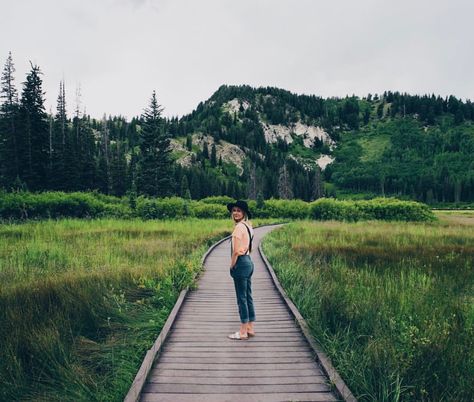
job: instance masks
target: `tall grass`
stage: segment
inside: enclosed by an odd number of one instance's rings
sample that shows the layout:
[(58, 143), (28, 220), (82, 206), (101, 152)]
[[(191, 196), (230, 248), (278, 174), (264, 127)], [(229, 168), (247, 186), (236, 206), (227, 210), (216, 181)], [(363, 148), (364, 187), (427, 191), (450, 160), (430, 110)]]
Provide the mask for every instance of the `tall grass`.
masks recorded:
[(123, 399), (140, 365), (146, 351), (152, 344), (165, 322), (181, 290), (189, 285), (193, 286), (193, 278), (200, 269), (201, 256), (213, 242), (231, 232), (233, 224), (230, 220), (216, 220), (154, 221), (101, 219), (88, 221), (72, 219), (3, 225), (0, 230), (0, 400), (71, 401), (118, 401)]
[(474, 227), (446, 220), (436, 223), (393, 223), (375, 222), (343, 223), (330, 221), (293, 223), (273, 232), (264, 239), (264, 249), (285, 289), (307, 320), (313, 334), (330, 356), (336, 368), (360, 401), (471, 401), (474, 394)]

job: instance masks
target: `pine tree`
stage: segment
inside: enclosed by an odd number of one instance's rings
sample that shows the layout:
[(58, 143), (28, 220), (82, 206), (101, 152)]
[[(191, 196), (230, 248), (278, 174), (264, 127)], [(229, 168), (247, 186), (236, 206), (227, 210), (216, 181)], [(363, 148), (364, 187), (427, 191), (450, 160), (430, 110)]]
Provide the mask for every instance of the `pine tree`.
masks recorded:
[(248, 189), (247, 193), (249, 199), (255, 200), (257, 196), (257, 185), (256, 170), (256, 166), (254, 162), (250, 162), (249, 170), (248, 175)]
[(60, 80), (59, 92), (57, 100), (57, 109), (52, 128), (50, 152), (51, 169), (50, 176), (50, 185), (52, 189), (61, 190), (65, 190), (68, 185), (69, 179), (65, 174), (65, 152), (67, 132), (67, 119), (64, 82)]
[(81, 125), (83, 142), (82, 140), (81, 159), (81, 165), (82, 171), (80, 175), (80, 190), (91, 190), (95, 188), (96, 173), (96, 164), (95, 160), (96, 148), (95, 141), (89, 118), (83, 115)]
[(189, 199), (191, 198), (188, 182), (186, 174), (183, 174), (182, 180), (181, 181), (180, 192), (180, 196), (184, 198)]
[(204, 141), (202, 155), (203, 155), (203, 159), (209, 159), (209, 156), (208, 145), (206, 141)]
[(192, 149), (192, 137), (191, 135), (187, 135), (186, 140), (186, 147), (188, 151), (191, 151)]
[(149, 106), (144, 112), (142, 117), (143, 121), (143, 126), (140, 135), (140, 148), (141, 154), (139, 164), (138, 191), (143, 194), (162, 197), (169, 195), (173, 193), (172, 166), (170, 143), (170, 138), (168, 133), (166, 133), (161, 115), (163, 108), (158, 104), (155, 91), (153, 91)]
[(193, 169), (191, 172), (191, 175), (189, 187), (192, 199), (200, 199), (201, 197), (201, 193), (200, 182), (197, 171)]
[(110, 141), (108, 121), (104, 113), (102, 122), (101, 139), (101, 152), (99, 164), (100, 168), (100, 172), (98, 173), (102, 176), (101, 183), (102, 191), (107, 194), (111, 193), (110, 165)]
[(286, 163), (284, 163), (279, 172), (278, 191), (279, 197), (282, 199), (292, 199), (293, 197), (293, 192), (291, 184), (290, 177)]
[(263, 209), (265, 205), (264, 198), (261, 190), (259, 190), (257, 195), (256, 204), (257, 209)]
[(38, 66), (31, 64), (31, 70), (27, 76), (24, 85), (20, 104), (21, 128), (24, 134), (25, 138), (24, 148), (20, 150), (20, 162), (23, 167), (22, 178), (26, 183), (29, 189), (34, 191), (43, 189), (47, 187), (47, 172), (49, 159), (48, 154), (49, 132), (48, 128), (47, 115), (45, 111), (42, 87), (41, 72)]
[(126, 191), (125, 183), (126, 171), (126, 163), (125, 154), (123, 151), (123, 144), (121, 147), (121, 142), (117, 141), (115, 149), (115, 152), (112, 153), (111, 167), (110, 169), (112, 194), (120, 197), (124, 195)]
[(212, 167), (216, 167), (217, 163), (216, 150), (216, 146), (214, 142), (212, 145), (211, 152), (211, 156), (210, 160), (211, 164)]
[(19, 180), (20, 170), (18, 134), (18, 116), (19, 108), (17, 91), (14, 84), (14, 77), (15, 69), (11, 53), (10, 51), (2, 74), (1, 81), (0, 97), (2, 98), (2, 104), (0, 107), (0, 185), (10, 187), (16, 179)]
[(316, 200), (322, 197), (324, 192), (323, 189), (323, 183), (321, 177), (321, 169), (317, 165), (314, 172), (314, 174), (313, 187), (311, 196), (312, 200)]

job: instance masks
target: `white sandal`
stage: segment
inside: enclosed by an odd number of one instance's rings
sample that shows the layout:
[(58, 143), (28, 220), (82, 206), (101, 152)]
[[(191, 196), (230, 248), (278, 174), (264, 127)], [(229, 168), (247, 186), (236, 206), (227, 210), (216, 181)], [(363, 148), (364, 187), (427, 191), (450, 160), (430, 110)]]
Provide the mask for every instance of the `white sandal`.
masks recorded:
[(246, 340), (248, 339), (248, 335), (245, 337), (241, 337), (240, 332), (238, 331), (232, 334), (228, 335), (228, 338), (236, 340)]

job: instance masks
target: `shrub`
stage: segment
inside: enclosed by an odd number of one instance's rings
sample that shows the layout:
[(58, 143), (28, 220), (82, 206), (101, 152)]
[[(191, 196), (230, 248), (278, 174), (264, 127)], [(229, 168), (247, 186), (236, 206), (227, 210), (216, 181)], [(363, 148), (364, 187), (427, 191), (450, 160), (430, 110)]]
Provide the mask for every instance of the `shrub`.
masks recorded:
[(229, 217), (229, 213), (226, 206), (218, 204), (209, 204), (203, 203), (199, 201), (194, 201), (196, 202), (191, 203), (189, 207), (190, 211), (190, 215), (197, 218), (205, 218), (224, 219)]
[[(71, 193), (55, 192), (34, 193), (24, 192), (7, 193), (0, 191), (0, 219), (43, 219), (68, 217), (85, 218), (98, 218), (105, 217), (124, 218), (139, 217), (143, 219), (167, 219), (188, 217), (224, 219), (230, 217), (225, 205), (233, 200), (227, 196), (208, 197), (198, 202), (178, 197), (158, 198), (151, 199), (143, 196), (133, 197), (133, 204), (136, 208), (131, 208), (130, 196), (119, 198), (94, 192), (90, 193), (80, 192)], [(412, 201), (403, 201), (393, 198), (377, 198), (370, 200), (338, 200), (330, 198), (322, 198), (310, 203), (300, 200), (291, 200), (271, 199), (264, 201), (249, 200), (248, 204), (254, 218), (307, 219), (356, 221), (366, 219), (413, 221), (428, 221), (437, 219), (427, 205)]]
[(315, 201), (310, 204), (310, 218), (318, 220), (333, 220), (356, 221), (369, 217), (359, 209), (356, 203), (349, 201), (340, 201), (332, 199), (322, 198)]
[[(270, 199), (265, 201), (263, 209), (258, 210), (258, 217), (276, 217), (290, 219), (303, 219), (308, 218), (309, 212), (309, 205), (307, 202), (300, 200), (284, 200)], [(254, 200), (253, 203), (249, 204), (249, 208), (251, 206), (256, 209), (256, 203)]]
[(178, 218), (183, 217), (187, 215), (186, 200), (178, 197), (172, 197), (160, 199), (148, 199), (142, 196), (137, 198), (136, 207), (136, 212), (138, 216), (144, 219), (155, 219)]
[(232, 198), (227, 196), (211, 196), (198, 200), (202, 203), (211, 204), (217, 204), (224, 205), (224, 206), (231, 202), (236, 201)]
[(334, 220), (355, 221), (367, 219), (384, 220), (415, 221), (429, 221), (437, 219), (427, 205), (412, 201), (403, 201), (392, 198), (377, 198), (370, 200), (350, 201), (348, 200), (342, 201), (331, 199), (321, 198), (311, 203), (310, 212), (310, 218), (320, 220)]
[(0, 218), (5, 219), (41, 219), (71, 217), (90, 218), (104, 216), (118, 216), (122, 217), (130, 214), (130, 209), (119, 199), (106, 196), (96, 197), (94, 194), (78, 192), (73, 193), (53, 192), (36, 193), (24, 192), (17, 192), (13, 193), (2, 193), (0, 199)]

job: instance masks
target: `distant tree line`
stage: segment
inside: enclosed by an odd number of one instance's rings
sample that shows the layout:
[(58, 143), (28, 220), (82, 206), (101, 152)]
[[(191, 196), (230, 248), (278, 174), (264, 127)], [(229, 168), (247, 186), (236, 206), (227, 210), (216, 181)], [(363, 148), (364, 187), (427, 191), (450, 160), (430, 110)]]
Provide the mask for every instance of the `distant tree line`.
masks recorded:
[[(34, 191), (52, 190), (71, 191), (97, 190), (105, 194), (120, 196), (130, 194), (160, 197), (174, 195), (194, 199), (223, 194), (235, 198), (265, 199), (272, 198), (313, 200), (328, 194), (326, 182), (354, 192), (371, 192), (382, 195), (401, 194), (428, 202), (473, 201), (473, 131), (474, 105), (469, 101), (462, 101), (454, 97), (416, 96), (392, 92), (364, 97), (324, 98), (313, 95), (297, 95), (281, 89), (268, 87), (255, 89), (249, 86), (222, 86), (205, 102), (201, 102), (193, 112), (180, 118), (164, 118), (155, 91), (141, 116), (127, 120), (121, 116), (105, 116), (101, 119), (94, 119), (81, 110), (79, 99), (72, 112), (66, 102), (66, 83), (60, 82), (55, 113), (45, 111), (41, 72), (38, 66), (32, 64), (19, 94), (15, 86), (13, 58), (9, 53), (1, 78), (0, 133), (0, 186), (8, 191), (19, 189)], [(333, 151), (325, 142), (317, 140), (309, 150), (297, 136), (290, 145), (281, 139), (274, 143), (267, 143), (262, 123), (287, 126), (295, 122), (322, 127), (338, 145)], [(216, 145), (220, 141), (226, 141), (245, 150), (242, 175), (237, 167), (217, 156)], [(183, 167), (176, 161), (169, 147), (171, 139), (183, 141), (187, 150), (192, 152), (191, 163)], [(323, 173), (314, 160), (321, 154), (332, 154), (337, 158)], [(389, 145), (369, 154), (362, 144), (370, 137), (375, 142), (385, 139)], [(213, 142), (193, 144), (193, 136), (196, 132), (212, 136)], [(226, 106), (230, 100), (239, 102), (237, 109)], [(299, 155), (313, 163), (300, 163)]]
[[(217, 141), (222, 138), (249, 148), (250, 154), (243, 177), (236, 174), (236, 169), (216, 158), (215, 144), (212, 150), (206, 148), (197, 153), (194, 163), (191, 167), (182, 167), (171, 159), (169, 143), (171, 138), (192, 133), (193, 125), (187, 117), (180, 120), (176, 118), (166, 119), (161, 116), (162, 110), (154, 92), (149, 104), (142, 115), (128, 122), (122, 116), (104, 117), (100, 120), (94, 119), (82, 112), (77, 104), (71, 119), (68, 113), (65, 83), (60, 81), (56, 113), (47, 113), (44, 104), (44, 93), (42, 87), (42, 73), (39, 67), (32, 64), (19, 98), (14, 79), (15, 67), (10, 53), (1, 77), (0, 138), (0, 185), (7, 190), (20, 189), (32, 191), (52, 190), (73, 191), (99, 190), (105, 194), (121, 196), (127, 193), (133, 193), (159, 197), (175, 195), (197, 199), (214, 195), (227, 195), (237, 198), (251, 197), (280, 198), (278, 179), (273, 172), (279, 171), (285, 162), (281, 152), (272, 153), (272, 148), (266, 146), (262, 130), (251, 109), (242, 124), (237, 125), (230, 117), (220, 116), (214, 122), (212, 113), (204, 120), (205, 128)], [(311, 199), (308, 189), (315, 179), (296, 164), (288, 162), (288, 168), (297, 179), (284, 184), (293, 188), (291, 195), (300, 198)], [(262, 161), (257, 154), (258, 150), (265, 151), (266, 161)]]

